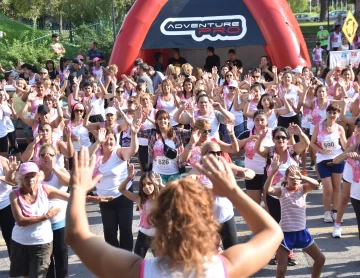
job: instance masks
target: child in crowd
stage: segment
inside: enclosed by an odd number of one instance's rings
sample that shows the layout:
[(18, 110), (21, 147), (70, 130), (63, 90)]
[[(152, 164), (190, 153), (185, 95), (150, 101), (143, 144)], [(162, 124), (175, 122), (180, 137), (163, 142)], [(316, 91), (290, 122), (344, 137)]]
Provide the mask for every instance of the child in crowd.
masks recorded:
[[(289, 252), (294, 249), (301, 249), (311, 257), (314, 261), (312, 272), (312, 277), (320, 277), (321, 272), (325, 261), (325, 257), (310, 234), (306, 226), (306, 197), (308, 192), (319, 188), (319, 183), (314, 179), (302, 175), (298, 166), (292, 165), (286, 170), (285, 177), (280, 185), (272, 186), (274, 178), (281, 164), (279, 156), (275, 154), (271, 166), (271, 171), (265, 183), (264, 188), (269, 194), (278, 197), (280, 201), (281, 211), (281, 218), (280, 225), (284, 233), (284, 238), (277, 252), (278, 259), (277, 278), (285, 277)], [(308, 182), (302, 186), (301, 181)]]
[(318, 76), (319, 70), (319, 68), (321, 72), (322, 68), (322, 59), (323, 51), (325, 51), (321, 48), (321, 44), (318, 40), (318, 42), (316, 42), (316, 47), (313, 49), (312, 54), (313, 64), (315, 67), (315, 71), (314, 75), (317, 76)]
[(139, 186), (139, 193), (137, 194), (133, 193), (126, 189), (126, 185), (135, 177), (136, 173), (135, 168), (133, 164), (128, 164), (128, 177), (123, 181), (119, 187), (119, 191), (126, 197), (131, 200), (137, 203), (137, 204), (140, 209), (140, 219), (138, 236), (136, 242), (135, 246), (134, 253), (144, 258), (145, 258), (147, 251), (151, 244), (152, 239), (155, 234), (155, 229), (149, 224), (148, 220), (148, 216), (153, 205), (155, 200), (159, 194), (160, 190), (164, 187), (161, 178), (159, 174), (153, 172), (149, 172), (145, 173), (140, 177)]

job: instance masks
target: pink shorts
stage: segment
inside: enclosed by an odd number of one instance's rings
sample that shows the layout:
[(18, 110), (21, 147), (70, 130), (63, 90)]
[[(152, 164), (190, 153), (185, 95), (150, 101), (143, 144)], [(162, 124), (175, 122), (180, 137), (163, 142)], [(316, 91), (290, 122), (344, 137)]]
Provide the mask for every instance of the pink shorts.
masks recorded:
[(313, 62), (315, 66), (320, 66), (322, 62), (323, 61), (313, 61)]

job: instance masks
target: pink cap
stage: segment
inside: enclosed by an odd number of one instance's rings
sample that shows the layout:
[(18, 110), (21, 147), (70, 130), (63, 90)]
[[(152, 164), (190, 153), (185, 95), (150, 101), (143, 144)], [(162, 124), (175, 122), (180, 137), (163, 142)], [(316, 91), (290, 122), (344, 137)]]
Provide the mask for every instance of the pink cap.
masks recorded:
[(39, 173), (39, 169), (37, 165), (35, 163), (31, 162), (28, 162), (21, 164), (19, 169), (19, 173), (22, 175), (27, 175), (25, 174), (36, 172), (34, 173)]
[(101, 61), (101, 59), (97, 57), (96, 56), (93, 60), (93, 62)]
[(238, 86), (238, 82), (235, 80), (230, 80), (229, 85), (228, 83), (228, 87), (233, 87), (237, 88)]
[(82, 55), (78, 55), (76, 58), (76, 59), (83, 60), (84, 60), (84, 57)]

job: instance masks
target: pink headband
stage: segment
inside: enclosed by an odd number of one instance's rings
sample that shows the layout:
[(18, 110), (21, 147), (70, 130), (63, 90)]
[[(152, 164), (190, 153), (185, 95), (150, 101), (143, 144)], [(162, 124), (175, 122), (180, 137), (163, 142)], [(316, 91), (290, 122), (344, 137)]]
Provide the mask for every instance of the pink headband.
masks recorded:
[(85, 110), (83, 105), (80, 103), (76, 103), (78, 104), (75, 104), (73, 109), (75, 110), (75, 109), (80, 107), (81, 108), (84, 110)]

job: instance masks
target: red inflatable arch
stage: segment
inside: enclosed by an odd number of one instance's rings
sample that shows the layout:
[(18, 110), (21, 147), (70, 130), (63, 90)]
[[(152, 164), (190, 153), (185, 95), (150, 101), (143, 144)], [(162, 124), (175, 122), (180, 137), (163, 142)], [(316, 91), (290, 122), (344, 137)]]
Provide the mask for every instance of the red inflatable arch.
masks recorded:
[(311, 64), (305, 41), (297, 22), (286, 0), (224, 0), (220, 2), (215, 0), (137, 0), (126, 17), (115, 43), (109, 64), (117, 64), (119, 68), (119, 73), (129, 72), (136, 58), (141, 57), (149, 64), (153, 64), (155, 51), (161, 51), (166, 59), (169, 55), (169, 49), (176, 47), (181, 49), (202, 50), (209, 46), (215, 47), (217, 54), (217, 49), (226, 47), (239, 48), (242, 54), (238, 58), (243, 59), (242, 55), (259, 60), (259, 55), (253, 58), (253, 53), (247, 53), (255, 46), (261, 47), (262, 52), (268, 55), (273, 64), (281, 68), (288, 66), (295, 67), (299, 65), (304, 66), (310, 66)]

